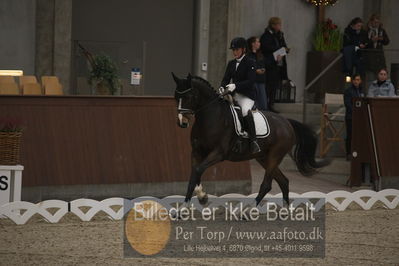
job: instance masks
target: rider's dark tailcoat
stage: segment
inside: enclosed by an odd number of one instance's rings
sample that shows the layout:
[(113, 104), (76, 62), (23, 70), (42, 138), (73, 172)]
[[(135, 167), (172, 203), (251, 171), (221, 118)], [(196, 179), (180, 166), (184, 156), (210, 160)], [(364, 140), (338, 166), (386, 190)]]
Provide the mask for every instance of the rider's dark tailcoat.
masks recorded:
[(237, 63), (236, 59), (229, 61), (226, 70), (225, 74), (221, 83), (221, 86), (224, 87), (233, 82), (236, 86), (234, 93), (239, 93), (253, 100), (254, 100), (256, 96), (255, 83), (256, 78), (255, 65), (256, 62), (251, 58), (247, 56), (244, 56), (239, 64), (236, 70), (236, 63)]

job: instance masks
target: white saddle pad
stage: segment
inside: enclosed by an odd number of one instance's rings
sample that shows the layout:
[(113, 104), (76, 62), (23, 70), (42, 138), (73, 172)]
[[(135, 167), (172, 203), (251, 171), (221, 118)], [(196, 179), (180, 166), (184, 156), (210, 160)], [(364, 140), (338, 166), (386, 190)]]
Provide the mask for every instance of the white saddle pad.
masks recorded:
[[(269, 124), (267, 119), (262, 112), (254, 111), (253, 114), (255, 125), (257, 138), (266, 138), (270, 133), (270, 129)], [(238, 118), (237, 112), (233, 105), (230, 105), (230, 107), (232, 114), (234, 122), (236, 134), (245, 138), (248, 138), (248, 133), (244, 131), (243, 131), (241, 123), (239, 119)]]

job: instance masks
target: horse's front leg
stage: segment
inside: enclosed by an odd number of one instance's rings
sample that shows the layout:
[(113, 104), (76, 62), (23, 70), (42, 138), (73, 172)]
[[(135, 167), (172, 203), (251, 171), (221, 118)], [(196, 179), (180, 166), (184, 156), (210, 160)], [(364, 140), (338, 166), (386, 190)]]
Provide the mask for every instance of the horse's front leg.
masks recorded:
[[(223, 160), (223, 157), (221, 152), (217, 150), (213, 150), (215, 151), (210, 152), (203, 160), (193, 157), (191, 174), (190, 178), (186, 195), (185, 202), (188, 203), (191, 199), (193, 195), (194, 190), (196, 186), (200, 187), (201, 181), (201, 177), (203, 173), (206, 169), (219, 162)], [(202, 189), (202, 185), (201, 187), (201, 191), (203, 194)]]

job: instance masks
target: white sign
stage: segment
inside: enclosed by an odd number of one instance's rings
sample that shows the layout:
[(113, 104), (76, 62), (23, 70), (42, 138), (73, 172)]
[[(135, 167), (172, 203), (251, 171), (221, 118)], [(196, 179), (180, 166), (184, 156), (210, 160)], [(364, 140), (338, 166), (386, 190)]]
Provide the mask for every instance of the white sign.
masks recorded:
[(0, 206), (1, 206), (7, 203), (21, 200), (22, 173), (23, 166), (19, 165), (11, 166), (4, 166), (0, 165)]
[(131, 74), (131, 85), (140, 85), (141, 75), (140, 69), (138, 68), (133, 68)]
[(10, 202), (10, 198), (11, 176), (11, 171), (7, 171), (3, 170), (4, 171), (0, 171), (0, 206), (5, 204), (6, 203)]

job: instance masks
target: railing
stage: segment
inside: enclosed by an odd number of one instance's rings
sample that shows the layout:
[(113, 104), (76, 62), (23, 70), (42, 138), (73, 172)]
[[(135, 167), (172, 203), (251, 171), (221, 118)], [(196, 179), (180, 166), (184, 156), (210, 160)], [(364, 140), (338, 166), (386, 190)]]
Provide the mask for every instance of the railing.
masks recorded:
[(311, 87), (323, 76), (327, 73), (329, 69), (330, 69), (342, 58), (342, 54), (340, 53), (324, 70), (309, 83), (306, 86), (303, 93), (303, 123), (306, 123), (306, 108), (307, 90)]
[[(100, 201), (82, 198), (68, 202), (60, 200), (47, 200), (36, 204), (24, 201), (13, 202), (0, 206), (0, 217), (8, 218), (18, 225), (24, 225), (32, 216), (36, 215), (41, 218), (50, 223), (58, 223), (63, 217), (69, 213), (73, 213), (82, 221), (91, 221), (95, 215), (105, 215), (112, 220), (121, 220), (133, 208), (135, 203), (145, 200), (152, 200), (160, 203), (169, 210), (178, 203), (181, 204), (184, 200), (184, 196), (175, 195), (162, 198), (151, 197), (147, 196), (136, 198), (132, 200), (118, 197), (110, 198)], [(295, 207), (301, 204), (312, 202), (309, 199), (320, 199), (315, 205), (315, 210), (318, 211), (328, 204), (333, 210), (340, 211), (344, 211), (347, 209), (360, 208), (364, 210), (369, 210), (372, 208), (379, 208), (394, 209), (398, 207), (399, 201), (399, 190), (393, 189), (386, 189), (378, 192), (370, 190), (361, 190), (354, 192), (349, 192), (341, 190), (326, 193), (315, 191), (306, 192), (301, 194), (290, 192), (289, 195), (292, 200), (291, 204)], [(229, 194), (218, 197), (213, 195), (209, 195), (209, 206), (222, 208), (226, 206), (226, 202), (238, 201), (246, 204), (253, 202), (257, 194), (255, 193), (247, 196), (240, 194)], [(267, 202), (273, 201), (282, 207), (282, 195), (281, 193), (274, 195), (267, 195)], [(258, 206), (259, 212), (263, 214), (267, 212), (267, 203), (262, 203)], [(192, 201), (193, 206), (199, 210), (203, 209), (195, 196)], [(81, 211), (81, 207), (88, 208), (86, 212)], [(111, 207), (121, 207), (116, 211)], [(57, 212), (48, 211), (55, 208)], [(337, 198), (344, 199), (343, 201), (338, 201)], [(23, 214), (20, 210), (26, 210)], [(368, 197), (367, 201), (362, 199)], [(353, 203), (357, 203), (356, 207)]]

